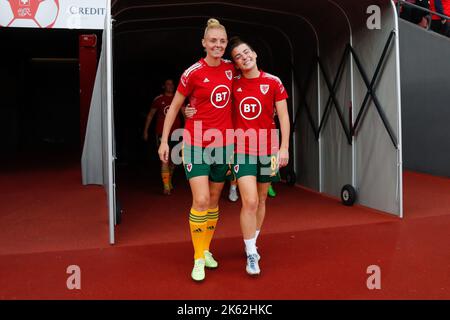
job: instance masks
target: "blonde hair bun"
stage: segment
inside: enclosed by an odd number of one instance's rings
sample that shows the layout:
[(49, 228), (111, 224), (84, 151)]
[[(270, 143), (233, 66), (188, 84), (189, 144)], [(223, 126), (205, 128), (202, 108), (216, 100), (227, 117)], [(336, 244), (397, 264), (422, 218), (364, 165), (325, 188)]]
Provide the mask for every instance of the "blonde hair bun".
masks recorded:
[(207, 22), (207, 28), (213, 27), (217, 27), (221, 26), (220, 22), (218, 22), (220, 21), (214, 18), (210, 18)]
[(205, 29), (204, 36), (206, 39), (206, 35), (209, 30), (214, 29), (221, 29), (225, 31), (226, 33), (226, 30), (224, 26), (218, 20), (214, 18), (209, 18), (211, 19), (208, 19), (206, 28)]

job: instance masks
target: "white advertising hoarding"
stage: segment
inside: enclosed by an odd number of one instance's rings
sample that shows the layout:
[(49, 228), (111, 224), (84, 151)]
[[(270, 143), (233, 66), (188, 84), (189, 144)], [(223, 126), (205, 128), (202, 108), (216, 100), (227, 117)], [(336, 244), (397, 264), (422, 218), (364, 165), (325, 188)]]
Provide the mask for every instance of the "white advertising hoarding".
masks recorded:
[(106, 10), (106, 0), (0, 0), (0, 27), (17, 27), (40, 28), (80, 29), (103, 29)]

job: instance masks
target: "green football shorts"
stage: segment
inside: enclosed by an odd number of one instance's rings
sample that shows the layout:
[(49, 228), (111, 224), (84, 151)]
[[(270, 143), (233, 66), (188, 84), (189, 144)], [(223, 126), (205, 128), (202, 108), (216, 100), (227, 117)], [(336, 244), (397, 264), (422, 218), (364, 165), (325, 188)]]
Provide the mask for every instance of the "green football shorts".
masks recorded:
[(280, 181), (279, 168), (278, 158), (277, 155), (256, 156), (244, 154), (235, 154), (233, 161), (233, 173), (236, 179), (238, 179), (241, 177), (250, 175), (252, 176), (256, 176), (257, 182), (264, 183), (272, 182), (276, 182)]
[(230, 167), (230, 164), (233, 158), (234, 145), (219, 147), (207, 147), (191, 146), (185, 143), (182, 150), (183, 160), (183, 165), (185, 170), (186, 176), (188, 180), (194, 177), (201, 176), (208, 176), (210, 181), (215, 182), (225, 182), (227, 173)]

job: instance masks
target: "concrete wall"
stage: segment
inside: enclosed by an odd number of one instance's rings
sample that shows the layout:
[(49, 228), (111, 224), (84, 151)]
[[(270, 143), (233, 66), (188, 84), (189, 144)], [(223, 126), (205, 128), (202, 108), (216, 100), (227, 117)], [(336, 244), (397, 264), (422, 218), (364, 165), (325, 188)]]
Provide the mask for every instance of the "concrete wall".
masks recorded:
[(403, 143), (403, 168), (430, 174), (450, 177), (450, 39), (444, 37), (433, 32), (427, 31), (406, 21), (400, 20), (400, 45), (401, 67)]

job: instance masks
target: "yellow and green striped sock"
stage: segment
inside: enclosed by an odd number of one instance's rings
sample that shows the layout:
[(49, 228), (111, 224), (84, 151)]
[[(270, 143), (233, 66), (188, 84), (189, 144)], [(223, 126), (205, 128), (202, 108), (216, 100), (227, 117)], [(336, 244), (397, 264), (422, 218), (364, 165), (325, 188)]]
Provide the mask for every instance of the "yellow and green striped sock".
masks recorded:
[(161, 170), (161, 175), (163, 183), (164, 189), (169, 190), (170, 190), (170, 172), (168, 167), (162, 167)]
[(192, 208), (191, 208), (189, 217), (189, 221), (192, 241), (194, 249), (194, 259), (204, 258), (204, 245), (205, 237), (207, 233), (207, 215), (208, 211), (198, 211)]
[(204, 240), (204, 250), (210, 251), (209, 250), (210, 244), (212, 240), (217, 223), (219, 215), (219, 207), (211, 209), (208, 209), (207, 214), (207, 221), (206, 234)]

